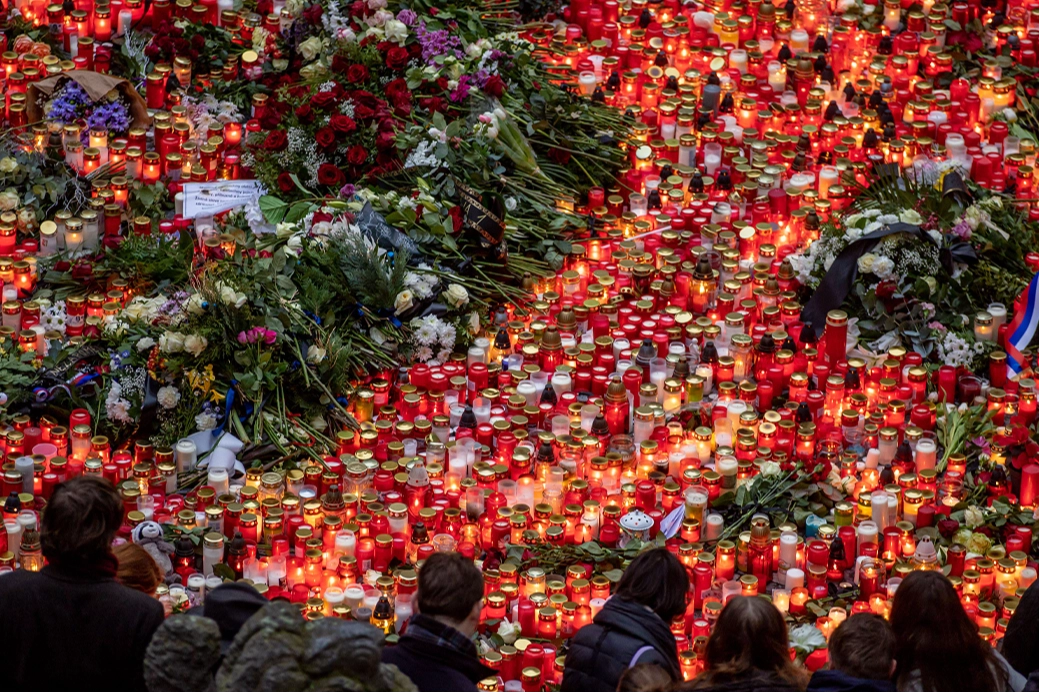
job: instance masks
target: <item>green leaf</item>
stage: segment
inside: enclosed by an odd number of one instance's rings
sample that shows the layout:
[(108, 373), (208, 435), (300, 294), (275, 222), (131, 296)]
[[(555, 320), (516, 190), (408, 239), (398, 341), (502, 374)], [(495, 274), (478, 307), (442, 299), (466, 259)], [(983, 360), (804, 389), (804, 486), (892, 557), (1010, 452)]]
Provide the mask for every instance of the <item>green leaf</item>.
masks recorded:
[(265, 218), (269, 223), (276, 224), (280, 222), (284, 219), (289, 204), (276, 197), (269, 195), (263, 195), (258, 199), (258, 204)]
[(313, 204), (309, 202), (295, 202), (289, 209), (285, 216), (285, 221), (289, 223), (294, 223), (302, 220), (313, 208)]
[(235, 581), (235, 576), (234, 571), (224, 563), (214, 564), (213, 569), (214, 574), (226, 581)]
[(957, 32), (962, 31), (962, 27), (959, 23), (954, 20), (950, 19), (946, 19), (944, 22), (945, 26), (951, 31)]
[(610, 580), (613, 584), (619, 582), (623, 574), (623, 570), (619, 569), (613, 569), (602, 572), (603, 576)]

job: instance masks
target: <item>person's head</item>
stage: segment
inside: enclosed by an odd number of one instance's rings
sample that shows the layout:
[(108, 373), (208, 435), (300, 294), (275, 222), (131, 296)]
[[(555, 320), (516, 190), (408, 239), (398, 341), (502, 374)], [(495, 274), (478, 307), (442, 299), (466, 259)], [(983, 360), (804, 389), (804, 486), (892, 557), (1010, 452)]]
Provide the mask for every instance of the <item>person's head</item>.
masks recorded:
[(619, 680), (617, 691), (627, 692), (658, 691), (670, 690), (674, 682), (668, 672), (659, 665), (646, 663), (647, 664), (639, 664), (624, 671)]
[(738, 596), (731, 599), (723, 608), (706, 645), (705, 656), (708, 678), (738, 677), (757, 670), (777, 675), (795, 685), (802, 686), (804, 675), (791, 661), (787, 628), (783, 617), (775, 606), (763, 598)]
[(830, 638), (828, 646), (830, 669), (836, 670), (854, 678), (876, 680), (887, 680), (893, 675), (895, 666), (894, 656), (895, 646), (895, 637), (885, 619), (875, 614), (860, 613), (853, 615), (840, 624)]
[(1001, 644), (1003, 656), (1011, 666), (1022, 675), (1027, 676), (1039, 669), (1039, 581), (1027, 589), (1008, 624), (1006, 632)]
[(913, 571), (899, 584), (893, 601), (890, 622), (896, 638), (896, 679), (903, 684), (918, 672), (923, 690), (995, 690), (996, 682), (993, 671), (996, 661), (990, 646), (980, 638), (974, 624), (964, 610), (951, 583), (942, 573), (931, 571)]
[(235, 637), (245, 623), (258, 611), (270, 602), (252, 586), (244, 582), (228, 582), (217, 587), (208, 593), (203, 606), (191, 609), (188, 613), (194, 616), (199, 616), (215, 621), (220, 630), (221, 650), (226, 653)]
[(614, 597), (638, 603), (648, 607), (667, 623), (685, 611), (689, 580), (684, 566), (671, 552), (664, 548), (657, 548), (639, 554), (623, 573)]
[(116, 547), (113, 551), (118, 563), (116, 578), (121, 584), (149, 595), (154, 595), (157, 588), (163, 581), (163, 572), (152, 556), (142, 547), (133, 543), (127, 543)]
[(41, 536), (42, 553), (50, 563), (80, 563), (96, 561), (111, 553), (111, 544), (123, 521), (123, 504), (114, 487), (102, 478), (91, 476), (82, 476), (57, 485), (42, 515)]
[(483, 597), (483, 577), (472, 561), (460, 553), (435, 553), (424, 562), (419, 570), (416, 603), (418, 613), (438, 620), (470, 636), (477, 630)]

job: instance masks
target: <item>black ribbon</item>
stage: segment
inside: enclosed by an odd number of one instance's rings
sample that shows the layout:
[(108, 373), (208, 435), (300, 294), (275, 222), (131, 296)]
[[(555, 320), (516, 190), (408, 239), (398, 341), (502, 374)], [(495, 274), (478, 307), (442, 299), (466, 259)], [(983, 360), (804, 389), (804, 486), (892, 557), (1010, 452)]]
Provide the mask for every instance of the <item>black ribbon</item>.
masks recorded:
[(455, 186), (459, 194), (463, 220), (463, 229), (470, 235), (475, 237), (480, 248), (486, 253), (496, 259), (505, 261), (507, 257), (507, 246), (504, 240), (505, 230), (505, 206), (501, 196), (490, 193), (480, 193), (456, 179)]
[[(840, 307), (850, 291), (857, 276), (857, 264), (859, 259), (878, 245), (881, 240), (888, 236), (901, 233), (912, 235), (927, 243), (934, 243), (933, 239), (917, 225), (895, 222), (862, 237), (847, 246), (836, 258), (802, 311), (801, 320), (805, 325), (810, 325), (818, 337), (822, 334), (828, 312)], [(973, 264), (978, 259), (969, 243), (959, 242), (947, 248), (940, 248), (939, 256), (944, 269), (951, 274), (954, 262)]]
[[(926, 242), (934, 242), (932, 238), (918, 226), (899, 222), (864, 236), (846, 247), (838, 256), (803, 310), (801, 316), (802, 323), (812, 326), (818, 336), (822, 334), (827, 313), (841, 305), (849, 292), (857, 275), (857, 262), (860, 257), (874, 248), (884, 237), (897, 233), (907, 233), (916, 236)], [(972, 246), (965, 241), (958, 241), (946, 247), (939, 246), (939, 260), (947, 273), (952, 274), (955, 263), (974, 265), (978, 258)], [(973, 199), (961, 175), (954, 170), (946, 173), (941, 182), (942, 195), (965, 207), (969, 205)], [(901, 168), (893, 164), (876, 164), (873, 171), (880, 180), (888, 179), (901, 187)]]

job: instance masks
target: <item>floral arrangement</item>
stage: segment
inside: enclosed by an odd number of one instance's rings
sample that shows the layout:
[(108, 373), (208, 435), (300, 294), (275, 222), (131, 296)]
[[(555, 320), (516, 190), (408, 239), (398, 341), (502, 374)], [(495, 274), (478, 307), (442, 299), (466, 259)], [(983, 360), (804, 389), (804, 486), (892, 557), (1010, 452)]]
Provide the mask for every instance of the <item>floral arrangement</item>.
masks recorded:
[(89, 133), (89, 129), (105, 130), (111, 133), (125, 133), (130, 127), (132, 120), (128, 104), (118, 90), (112, 90), (103, 98), (97, 102), (93, 101), (84, 88), (73, 79), (67, 79), (54, 93), (43, 109), (48, 119), (63, 124), (81, 122), (86, 125), (83, 134), (84, 141)]
[(853, 210), (822, 225), (819, 238), (802, 251), (788, 257), (797, 278), (809, 293), (818, 287), (839, 255), (852, 244), (893, 224), (911, 225), (922, 233), (896, 233), (883, 237), (877, 244), (855, 259), (857, 274), (843, 305), (855, 322), (854, 330), (865, 352), (883, 353), (896, 344), (914, 349), (931, 360), (973, 370), (982, 366), (995, 343), (975, 339), (973, 317), (994, 301), (1011, 307), (1030, 276), (1024, 257), (1036, 241), (1039, 228), (1005, 196), (971, 185), (974, 197), (967, 203), (936, 188), (937, 173), (909, 170), (906, 177), (894, 179), (878, 178), (861, 191)]

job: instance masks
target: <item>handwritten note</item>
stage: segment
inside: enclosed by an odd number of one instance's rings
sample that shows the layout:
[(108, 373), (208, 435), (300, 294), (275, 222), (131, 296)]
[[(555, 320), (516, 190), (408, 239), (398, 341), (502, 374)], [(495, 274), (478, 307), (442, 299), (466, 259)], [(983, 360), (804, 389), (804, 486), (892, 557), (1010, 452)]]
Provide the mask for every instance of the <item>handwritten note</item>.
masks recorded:
[(183, 217), (194, 219), (199, 217), (210, 216), (242, 206), (259, 198), (265, 191), (258, 180), (235, 180), (200, 183), (184, 183), (183, 188)]

